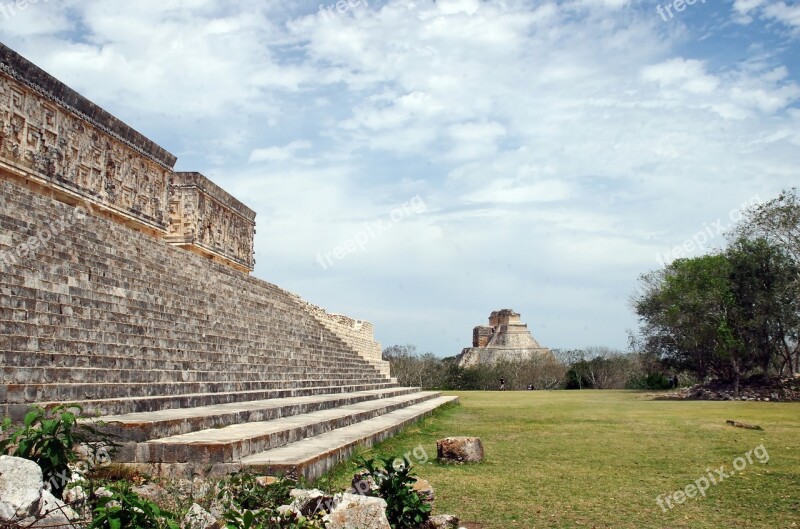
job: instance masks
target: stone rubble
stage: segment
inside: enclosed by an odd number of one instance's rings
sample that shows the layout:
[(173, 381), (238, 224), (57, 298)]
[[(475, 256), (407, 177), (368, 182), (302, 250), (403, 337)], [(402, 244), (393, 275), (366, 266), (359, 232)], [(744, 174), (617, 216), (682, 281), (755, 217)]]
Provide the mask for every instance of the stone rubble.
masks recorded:
[(441, 462), (450, 463), (474, 463), (483, 461), (484, 457), (484, 448), (480, 438), (472, 437), (449, 437), (437, 441), (437, 457)]
[(391, 529), (386, 514), (387, 503), (384, 499), (344, 493), (334, 496), (334, 507), (330, 513), (323, 518), (325, 525), (327, 529)]
[(741, 382), (739, 393), (739, 399), (735, 398), (732, 384), (713, 383), (703, 384), (698, 384), (666, 393), (658, 394), (656, 398), (660, 400), (703, 400), (726, 401), (738, 400), (744, 401), (779, 402), (793, 402), (800, 401), (800, 378), (793, 377), (776, 380), (766, 383), (759, 378)]
[(8, 522), (24, 519), (34, 515), (38, 510), (43, 488), (43, 477), (41, 468), (34, 462), (27, 460), (9, 456), (0, 456), (0, 522)]
[(220, 529), (225, 526), (210, 513), (197, 504), (195, 502), (190, 508), (181, 525), (182, 529)]

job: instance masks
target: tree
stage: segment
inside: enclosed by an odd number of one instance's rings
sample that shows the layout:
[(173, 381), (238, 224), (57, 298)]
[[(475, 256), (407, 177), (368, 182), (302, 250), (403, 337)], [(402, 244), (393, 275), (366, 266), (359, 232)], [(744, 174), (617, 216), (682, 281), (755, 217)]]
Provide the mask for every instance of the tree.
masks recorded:
[[(785, 253), (796, 265), (800, 266), (800, 199), (797, 188), (782, 191), (777, 198), (749, 209), (744, 217), (728, 235), (733, 241), (745, 239), (751, 240), (766, 239), (771, 245), (782, 249)], [(779, 354), (782, 364), (779, 370), (784, 373), (800, 372), (800, 338), (798, 329), (785, 328), (779, 331), (784, 337), (779, 349)]]
[(741, 364), (738, 348), (729, 327), (729, 316), (733, 308), (733, 302), (728, 283), (729, 263), (725, 255), (710, 255), (696, 258), (676, 260), (661, 270), (642, 276), (643, 289), (633, 301), (634, 308), (640, 320), (643, 350), (654, 354), (676, 369), (693, 371), (700, 379), (713, 375), (728, 379), (734, 378), (735, 366)]
[[(768, 377), (772, 362), (776, 357), (784, 360), (779, 371), (793, 370), (792, 356), (797, 350), (797, 332), (800, 327), (800, 267), (783, 249), (764, 238), (752, 240), (742, 238), (736, 241), (725, 253), (731, 264), (730, 277), (731, 290), (735, 301), (734, 326), (741, 342), (763, 371), (764, 376)], [(793, 340), (795, 345), (789, 345)]]
[(784, 249), (796, 263), (800, 263), (800, 199), (797, 188), (782, 191), (778, 197), (767, 202), (751, 208), (745, 213), (744, 217), (730, 233), (729, 237), (734, 240), (764, 238), (774, 245)]
[(657, 355), (675, 367), (689, 369), (702, 379), (709, 375), (734, 383), (734, 394), (737, 395), (741, 378), (759, 367), (765, 377), (769, 376), (773, 361), (782, 350), (791, 357), (789, 344), (797, 338), (800, 316), (798, 309), (800, 277), (797, 266), (783, 249), (764, 238), (754, 240), (739, 239), (724, 253), (675, 261), (663, 269), (643, 277), (644, 289), (634, 300), (634, 307), (640, 320), (645, 352)]

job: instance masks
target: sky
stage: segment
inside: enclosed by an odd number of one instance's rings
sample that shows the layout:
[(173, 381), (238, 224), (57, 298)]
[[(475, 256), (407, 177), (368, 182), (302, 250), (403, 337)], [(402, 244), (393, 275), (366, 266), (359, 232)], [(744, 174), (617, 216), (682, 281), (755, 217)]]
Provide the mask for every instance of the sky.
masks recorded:
[(342, 3), (264, 0), (62, 0), (0, 1), (0, 40), (179, 157), (176, 170), (202, 172), (257, 212), (256, 275), (331, 311), (373, 322), (382, 345), (411, 344), (440, 356), (452, 356), (471, 344), (472, 328), (503, 307), (517, 310), (541, 344), (556, 349), (602, 346), (626, 350), (628, 331), (638, 328), (630, 303), (641, 275), (677, 258), (699, 255), (725, 245), (724, 231), (740, 218), (742, 210), (798, 183), (800, 155), (800, 2), (785, 0), (696, 0), (692, 3), (642, 0), (351, 0)]

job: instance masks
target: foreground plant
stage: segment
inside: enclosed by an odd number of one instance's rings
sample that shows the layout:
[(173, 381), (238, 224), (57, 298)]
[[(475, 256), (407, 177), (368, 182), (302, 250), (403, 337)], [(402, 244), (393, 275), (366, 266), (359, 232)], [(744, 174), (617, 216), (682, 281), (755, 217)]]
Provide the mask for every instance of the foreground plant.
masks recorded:
[(70, 464), (77, 462), (79, 458), (74, 449), (83, 443), (94, 448), (93, 460), (97, 461), (97, 447), (114, 447), (109, 438), (87, 423), (79, 423), (83, 408), (73, 405), (61, 405), (46, 410), (40, 407), (32, 407), (25, 417), (21, 426), (15, 427), (9, 418), (3, 419), (2, 430), (5, 434), (0, 441), (0, 453), (35, 461), (42, 469), (45, 483), (49, 483), (53, 494), (60, 498), (71, 477)]
[(109, 486), (109, 496), (94, 497), (93, 520), (88, 529), (179, 529), (180, 527), (172, 513), (162, 510), (154, 503), (141, 497), (131, 490), (130, 483), (120, 482)]
[(387, 503), (387, 509), (386, 514), (392, 529), (414, 529), (426, 521), (430, 516), (431, 506), (423, 501), (412, 488), (417, 479), (413, 470), (411, 462), (406, 458), (390, 458), (379, 459), (358, 459), (357, 463), (369, 472), (378, 486), (378, 493)]
[(253, 474), (245, 471), (227, 477), (219, 482), (217, 498), (223, 508), (223, 518), (226, 523), (226, 529), (318, 529), (322, 526), (309, 519), (291, 512), (280, 513), (277, 508), (291, 502), (290, 491), (298, 486), (296, 482), (281, 477), (273, 484), (261, 485)]

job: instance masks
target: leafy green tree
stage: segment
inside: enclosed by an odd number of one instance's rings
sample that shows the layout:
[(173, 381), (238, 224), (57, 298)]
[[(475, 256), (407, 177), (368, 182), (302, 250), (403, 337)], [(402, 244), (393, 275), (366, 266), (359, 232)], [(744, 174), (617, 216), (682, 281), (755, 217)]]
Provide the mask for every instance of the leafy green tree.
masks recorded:
[(711, 255), (696, 258), (676, 260), (662, 269), (642, 277), (643, 289), (633, 301), (634, 308), (640, 320), (644, 351), (655, 354), (677, 369), (691, 371), (702, 379), (710, 375), (716, 375), (728, 379), (733, 378), (734, 366), (740, 364), (740, 346), (736, 343), (730, 328), (730, 317), (734, 301), (728, 283), (730, 264), (724, 255)]
[[(800, 265), (800, 199), (797, 188), (781, 191), (779, 196), (767, 202), (749, 209), (744, 217), (728, 235), (734, 241), (745, 239), (754, 240), (764, 238), (772, 245), (782, 249), (785, 253), (795, 264)], [(800, 332), (796, 329), (787, 328), (782, 331), (784, 335), (790, 338), (779, 347), (779, 354), (781, 361), (780, 371), (785, 373), (800, 372)]]
[(765, 377), (769, 376), (770, 369), (775, 358), (783, 358), (782, 371), (788, 363), (791, 369), (791, 341), (797, 341), (797, 331), (800, 326), (800, 268), (783, 249), (764, 238), (750, 240), (742, 238), (736, 241), (725, 253), (730, 263), (730, 285), (735, 304), (733, 315), (733, 327), (741, 344), (761, 369)]
[(768, 378), (774, 359), (797, 337), (796, 330), (800, 324), (798, 267), (781, 247), (762, 239), (739, 239), (724, 253), (674, 261), (663, 269), (644, 276), (642, 280), (644, 287), (638, 297), (634, 298), (634, 307), (640, 320), (645, 351), (659, 356), (678, 369), (689, 369), (702, 379), (709, 375), (734, 383), (734, 393), (738, 395), (740, 379), (757, 368)]

